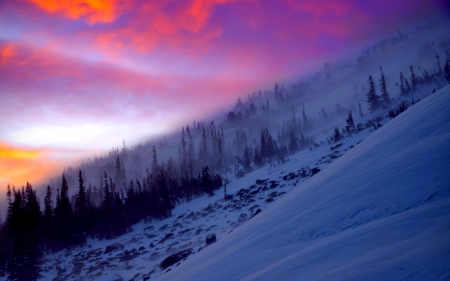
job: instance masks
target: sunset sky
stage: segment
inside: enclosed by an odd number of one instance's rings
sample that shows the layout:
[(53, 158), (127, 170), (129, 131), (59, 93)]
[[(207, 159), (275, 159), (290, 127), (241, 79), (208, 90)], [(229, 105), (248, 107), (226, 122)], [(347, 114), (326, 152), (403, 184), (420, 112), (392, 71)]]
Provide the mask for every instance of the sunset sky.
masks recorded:
[(400, 28), (411, 26), (445, 8), (444, 0), (381, 0), (377, 1), (357, 0), (282, 0), (278, 1), (242, 0), (160, 0), (156, 1), (78, 0), (8, 0), (0, 2), (0, 191), (8, 184), (23, 185), (26, 181), (39, 182), (49, 175), (61, 173), (64, 166), (72, 160), (102, 152), (121, 145), (123, 140), (130, 145), (173, 130), (206, 116), (243, 96), (257, 90), (272, 89), (274, 82), (300, 76), (318, 68), (325, 62), (351, 54), (377, 39), (386, 36)]

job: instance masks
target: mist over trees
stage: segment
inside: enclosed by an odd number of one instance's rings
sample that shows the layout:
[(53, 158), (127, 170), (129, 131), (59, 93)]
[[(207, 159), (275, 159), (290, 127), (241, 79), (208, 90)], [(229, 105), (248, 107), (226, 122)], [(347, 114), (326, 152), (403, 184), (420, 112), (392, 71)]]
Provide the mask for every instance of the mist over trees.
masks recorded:
[[(106, 154), (89, 159), (77, 167), (68, 167), (60, 177), (53, 180), (41, 191), (42, 195), (28, 183), (22, 188), (7, 186), (7, 215), (0, 229), (0, 269), (9, 273), (9, 280), (36, 280), (40, 275), (38, 262), (44, 254), (85, 244), (87, 238), (110, 239), (128, 232), (134, 224), (142, 220), (149, 222), (170, 217), (175, 206), (204, 195), (211, 196), (232, 179), (239, 178), (266, 165), (281, 165), (297, 152), (310, 150), (323, 145), (335, 145), (365, 129), (376, 130), (384, 118), (393, 118), (416, 102), (414, 95), (420, 92), (430, 92), (450, 83), (450, 39), (446, 38), (430, 43), (421, 41), (416, 55), (424, 60), (414, 59), (397, 66), (379, 65), (379, 58), (390, 52), (398, 52), (409, 46), (416, 37), (398, 32), (394, 35), (375, 44), (353, 60), (334, 64), (328, 63), (316, 73), (300, 81), (289, 83), (275, 83), (273, 89), (265, 91), (258, 90), (244, 98), (238, 98), (235, 104), (213, 120), (193, 122), (182, 127), (180, 131), (160, 139), (138, 144), (131, 147), (113, 148)], [(336, 90), (336, 78), (345, 74), (355, 84), (354, 93), (341, 97), (343, 91)], [(330, 91), (340, 98), (327, 103), (318, 98), (331, 96)], [(427, 32), (434, 26), (424, 26), (423, 33)], [(445, 63), (440, 62), (445, 56)]]

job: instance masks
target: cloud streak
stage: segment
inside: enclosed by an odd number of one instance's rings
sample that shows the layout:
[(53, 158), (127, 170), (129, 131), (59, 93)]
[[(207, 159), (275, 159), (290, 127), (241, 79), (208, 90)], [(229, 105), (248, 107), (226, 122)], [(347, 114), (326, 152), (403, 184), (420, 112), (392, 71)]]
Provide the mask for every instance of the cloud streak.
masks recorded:
[[(99, 143), (108, 149), (127, 137), (132, 142), (176, 129), (192, 120), (201, 118), (251, 92), (271, 87), (274, 82), (306, 73), (328, 60), (347, 55), (377, 38), (429, 16), (445, 5), (443, 1), (411, 1), (407, 4), (399, 0), (369, 2), (360, 0), (333, 1), (329, 0), (280, 1), (258, 0), (169, 0), (153, 1), (133, 0), (129, 1), (115, 0), (20, 0), (0, 2), (0, 92), (2, 100), (0, 104), (0, 141), (19, 147), (71, 149), (86, 146), (100, 150)], [(57, 133), (70, 135), (63, 127), (81, 137), (59, 139)], [(99, 142), (96, 132), (102, 132), (109, 141)], [(19, 167), (33, 164), (22, 159), (14, 163)], [(39, 130), (47, 132), (38, 138)], [(11, 175), (11, 180), (20, 178)]]

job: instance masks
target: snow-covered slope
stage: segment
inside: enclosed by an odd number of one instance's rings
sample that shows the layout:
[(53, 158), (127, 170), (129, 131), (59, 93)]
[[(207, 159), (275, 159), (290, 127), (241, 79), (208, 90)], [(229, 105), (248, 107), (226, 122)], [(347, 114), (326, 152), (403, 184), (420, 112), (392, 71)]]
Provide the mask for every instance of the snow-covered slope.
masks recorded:
[[(366, 129), (342, 140), (340, 147), (333, 149), (326, 145), (303, 150), (291, 156), (287, 162), (267, 165), (227, 184), (227, 193), (235, 196), (227, 201), (223, 199), (223, 188), (213, 196), (204, 196), (176, 206), (171, 217), (161, 221), (141, 222), (133, 226), (132, 232), (110, 240), (89, 239), (86, 246), (46, 255), (41, 264), (42, 280), (165, 280), (270, 280), (403, 279), (434, 280), (449, 277), (450, 243), (450, 166), (450, 114), (446, 113), (450, 105), (450, 85), (413, 106), (375, 132)], [(171, 255), (186, 250), (193, 254), (167, 267), (160, 267), (161, 262)], [(217, 242), (205, 248), (205, 236), (216, 233)]]
[(368, 280), (442, 280), (450, 277), (450, 87), (447, 86), (418, 103), (378, 130), (315, 176), (295, 188), (286, 196), (278, 200), (247, 222), (219, 241), (205, 248), (168, 272), (159, 276), (158, 280)]

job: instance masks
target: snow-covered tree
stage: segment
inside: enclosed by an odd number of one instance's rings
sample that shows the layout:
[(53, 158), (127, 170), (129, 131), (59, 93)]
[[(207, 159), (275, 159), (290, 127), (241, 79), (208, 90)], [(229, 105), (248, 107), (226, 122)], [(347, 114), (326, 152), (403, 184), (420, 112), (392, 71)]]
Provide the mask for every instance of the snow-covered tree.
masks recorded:
[(379, 109), (381, 104), (380, 96), (376, 95), (375, 90), (374, 83), (371, 75), (369, 75), (368, 82), (369, 86), (369, 90), (367, 94), (366, 95), (367, 99), (366, 101), (368, 102), (370, 111), (373, 112)]

